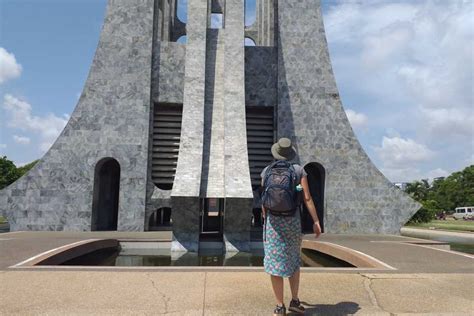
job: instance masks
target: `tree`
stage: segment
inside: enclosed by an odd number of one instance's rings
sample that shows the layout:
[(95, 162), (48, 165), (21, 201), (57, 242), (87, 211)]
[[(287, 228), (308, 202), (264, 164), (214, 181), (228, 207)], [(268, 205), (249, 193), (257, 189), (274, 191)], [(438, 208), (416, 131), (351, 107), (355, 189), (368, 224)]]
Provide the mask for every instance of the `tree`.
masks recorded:
[(20, 174), (14, 163), (10, 160), (8, 160), (6, 156), (3, 156), (0, 160), (0, 189), (2, 189), (9, 185), (15, 181), (20, 177)]
[(412, 196), (416, 201), (420, 202), (423, 206), (410, 220), (410, 222), (427, 222), (434, 218), (435, 214), (442, 211), (453, 211), (457, 207), (474, 205), (474, 165), (470, 165), (461, 171), (455, 172), (443, 179), (437, 179), (430, 185), (427, 180), (416, 181), (407, 185), (406, 192)]
[(37, 164), (39, 160), (36, 160), (19, 168), (17, 168), (22, 176), (28, 172), (30, 170)]
[(405, 192), (406, 192), (412, 196), (415, 200), (421, 202), (427, 199), (430, 187), (429, 183), (427, 179), (424, 179), (420, 181), (416, 181), (412, 183), (408, 183)]
[(14, 182), (22, 176), (32, 168), (38, 161), (38, 159), (22, 167), (18, 168), (15, 165), (10, 159), (9, 161), (5, 155), (0, 160), (0, 190), (8, 186)]

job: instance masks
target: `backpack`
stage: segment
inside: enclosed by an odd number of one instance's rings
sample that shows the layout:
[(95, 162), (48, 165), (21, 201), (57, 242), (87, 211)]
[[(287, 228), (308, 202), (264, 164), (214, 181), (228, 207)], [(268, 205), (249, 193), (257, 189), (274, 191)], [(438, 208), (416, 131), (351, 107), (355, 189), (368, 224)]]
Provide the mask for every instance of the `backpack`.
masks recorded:
[(262, 204), (272, 215), (279, 216), (293, 216), (298, 208), (298, 192), (296, 191), (297, 179), (296, 172), (292, 164), (286, 161), (278, 160), (270, 165), (267, 169), (264, 175), (263, 185), (264, 189), (262, 196)]

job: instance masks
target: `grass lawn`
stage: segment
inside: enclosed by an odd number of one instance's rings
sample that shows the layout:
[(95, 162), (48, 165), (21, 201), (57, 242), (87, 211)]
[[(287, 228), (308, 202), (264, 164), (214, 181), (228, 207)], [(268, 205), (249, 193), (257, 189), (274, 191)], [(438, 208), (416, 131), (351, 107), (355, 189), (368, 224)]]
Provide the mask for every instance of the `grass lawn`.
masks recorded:
[(448, 230), (461, 231), (474, 232), (474, 221), (456, 220), (452, 219), (451, 217), (446, 220), (434, 220), (428, 223), (408, 224), (407, 227), (412, 227), (427, 228), (434, 227), (435, 229)]

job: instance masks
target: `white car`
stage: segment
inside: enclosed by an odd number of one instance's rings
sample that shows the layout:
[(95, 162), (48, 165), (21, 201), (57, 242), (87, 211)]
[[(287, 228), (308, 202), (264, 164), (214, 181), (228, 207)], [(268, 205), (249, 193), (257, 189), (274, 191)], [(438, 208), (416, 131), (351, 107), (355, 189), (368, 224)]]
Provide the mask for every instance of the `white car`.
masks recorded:
[(472, 207), (460, 207), (456, 208), (454, 213), (453, 215), (454, 219), (470, 219), (474, 218), (474, 206), (470, 206)]

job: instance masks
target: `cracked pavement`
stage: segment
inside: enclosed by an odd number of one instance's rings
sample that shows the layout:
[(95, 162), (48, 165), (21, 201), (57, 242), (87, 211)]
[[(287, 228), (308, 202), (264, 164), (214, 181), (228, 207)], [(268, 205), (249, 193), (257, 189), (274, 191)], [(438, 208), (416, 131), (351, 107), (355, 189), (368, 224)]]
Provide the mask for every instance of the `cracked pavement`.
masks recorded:
[[(158, 314), (181, 315), (270, 315), (273, 309), (274, 303), (269, 276), (262, 272), (227, 272), (223, 271), (209, 272), (196, 272), (183, 270), (183, 272), (155, 271), (142, 272), (132, 271), (36, 271), (6, 271), (0, 274), (0, 314), (11, 315), (84, 315), (154, 315)], [(301, 275), (300, 300), (306, 304), (307, 310), (306, 315), (401, 315), (420, 314), (472, 315), (474, 308), (472, 296), (472, 284), (474, 284), (474, 274), (412, 274), (316, 273), (303, 271)], [(290, 296), (288, 282), (285, 280), (285, 299), (289, 302)]]

